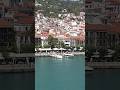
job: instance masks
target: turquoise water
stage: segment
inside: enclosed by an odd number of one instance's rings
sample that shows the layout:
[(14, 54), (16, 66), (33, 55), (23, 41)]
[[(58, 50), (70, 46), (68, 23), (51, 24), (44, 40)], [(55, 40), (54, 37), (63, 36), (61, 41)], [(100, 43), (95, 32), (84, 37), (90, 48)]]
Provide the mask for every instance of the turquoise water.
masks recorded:
[(52, 58), (54, 57), (42, 57), (36, 58), (36, 63), (35, 80), (35, 87), (36, 89), (34, 90), (85, 90), (85, 72), (84, 68), (85, 70), (84, 63), (84, 55), (79, 55), (81, 56), (77, 56), (61, 59), (63, 60)]

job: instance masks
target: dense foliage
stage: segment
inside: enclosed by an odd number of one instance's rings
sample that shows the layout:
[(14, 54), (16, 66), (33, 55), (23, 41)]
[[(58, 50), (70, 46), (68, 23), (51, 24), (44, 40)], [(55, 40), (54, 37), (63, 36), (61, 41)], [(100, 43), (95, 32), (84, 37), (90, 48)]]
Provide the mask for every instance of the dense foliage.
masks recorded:
[(66, 0), (62, 1), (64, 0), (37, 0), (39, 4), (40, 2), (41, 6), (40, 6), (35, 9), (41, 10), (42, 13), (46, 16), (52, 17), (56, 17), (59, 15), (57, 14), (66, 13), (72, 13), (79, 14), (79, 13), (83, 8), (81, 7), (85, 7), (83, 5), (83, 3), (81, 3), (81, 0), (77, 1), (72, 1)]

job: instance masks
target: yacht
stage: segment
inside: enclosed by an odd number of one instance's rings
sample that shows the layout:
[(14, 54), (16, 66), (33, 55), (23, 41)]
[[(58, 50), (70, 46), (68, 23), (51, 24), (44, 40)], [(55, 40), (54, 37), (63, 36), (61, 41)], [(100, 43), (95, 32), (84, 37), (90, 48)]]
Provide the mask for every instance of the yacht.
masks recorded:
[(63, 57), (63, 56), (59, 54), (54, 53), (51, 55), (49, 55), (53, 57), (62, 59)]
[(71, 56), (75, 56), (74, 55), (73, 53), (64, 53), (64, 56), (69, 56), (67, 57)]

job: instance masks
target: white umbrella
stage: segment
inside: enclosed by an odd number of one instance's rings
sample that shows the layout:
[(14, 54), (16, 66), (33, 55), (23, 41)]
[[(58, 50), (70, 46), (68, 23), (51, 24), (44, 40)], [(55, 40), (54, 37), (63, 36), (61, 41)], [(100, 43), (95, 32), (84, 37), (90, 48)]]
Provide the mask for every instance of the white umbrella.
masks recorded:
[(57, 48), (53, 48), (53, 50), (60, 50)]
[(61, 50), (65, 50), (67, 49), (61, 48), (59, 49)]
[(49, 51), (53, 49), (50, 48), (39, 48), (40, 51), (47, 51), (45, 50)]

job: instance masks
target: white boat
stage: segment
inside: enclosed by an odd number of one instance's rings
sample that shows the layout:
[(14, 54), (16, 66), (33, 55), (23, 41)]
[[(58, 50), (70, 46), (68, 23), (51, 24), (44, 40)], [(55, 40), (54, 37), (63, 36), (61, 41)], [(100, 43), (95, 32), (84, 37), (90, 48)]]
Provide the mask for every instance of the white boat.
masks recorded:
[(74, 56), (74, 54), (70, 53), (64, 53), (64, 56)]
[(53, 55), (49, 55), (53, 57), (62, 59), (64, 57), (62, 55), (56, 54), (51, 54)]
[(63, 56), (61, 55), (55, 55), (56, 58), (63, 58)]

